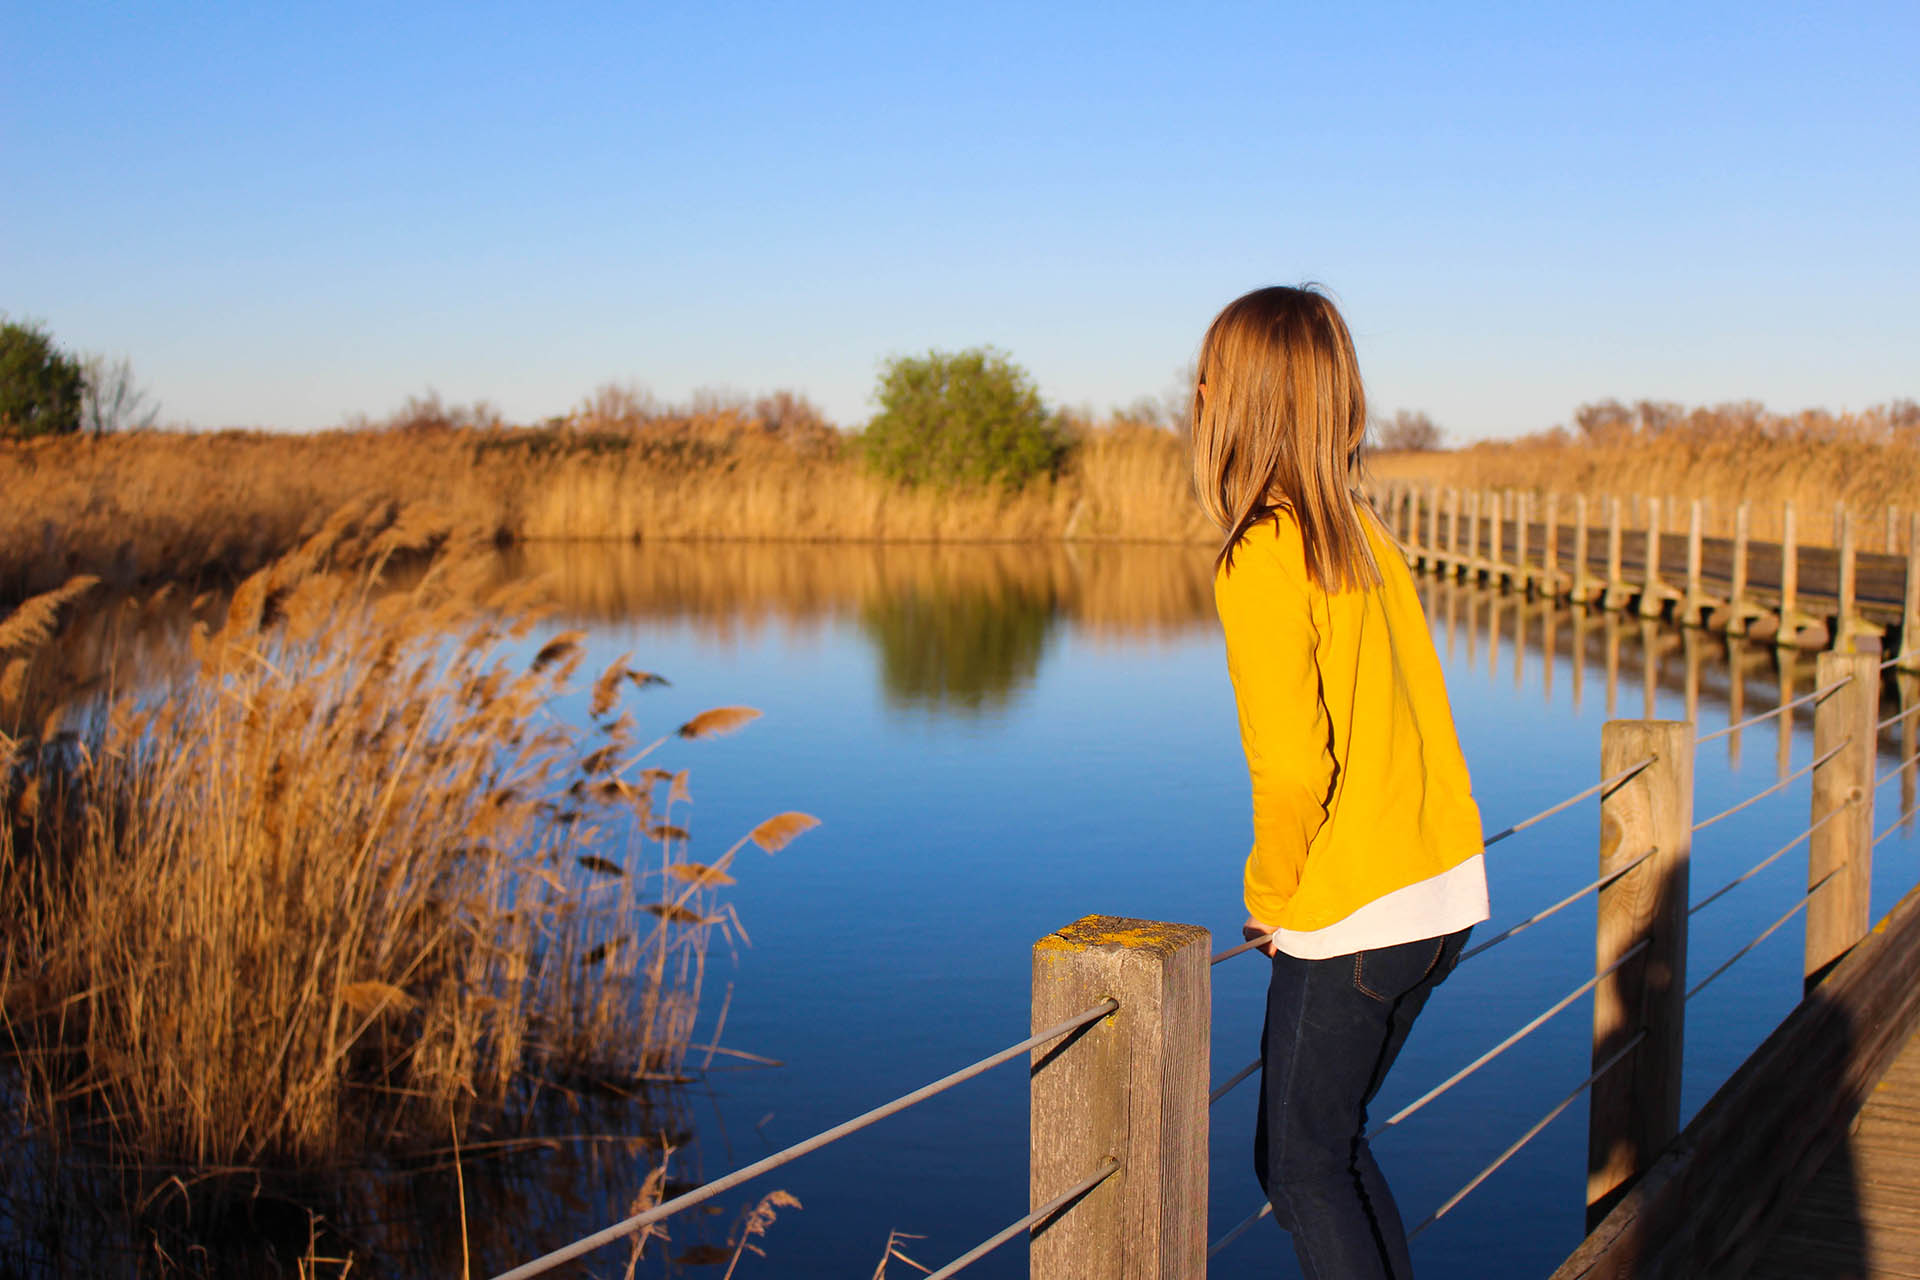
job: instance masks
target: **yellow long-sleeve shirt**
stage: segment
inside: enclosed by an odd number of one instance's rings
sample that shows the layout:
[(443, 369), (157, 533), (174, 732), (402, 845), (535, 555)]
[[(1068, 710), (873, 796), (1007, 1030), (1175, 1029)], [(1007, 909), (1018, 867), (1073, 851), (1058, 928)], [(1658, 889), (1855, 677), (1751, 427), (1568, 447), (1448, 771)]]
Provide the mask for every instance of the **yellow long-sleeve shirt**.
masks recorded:
[(1405, 561), (1374, 520), (1363, 518), (1384, 581), (1376, 588), (1328, 594), (1307, 578), (1301, 532), (1289, 511), (1251, 530), (1236, 548), (1232, 568), (1216, 575), (1215, 591), (1252, 787), (1255, 843), (1245, 865), (1244, 900), (1251, 917), (1282, 930), (1281, 948), (1310, 958), (1448, 933), (1487, 918), (1480, 818), (1431, 637)]

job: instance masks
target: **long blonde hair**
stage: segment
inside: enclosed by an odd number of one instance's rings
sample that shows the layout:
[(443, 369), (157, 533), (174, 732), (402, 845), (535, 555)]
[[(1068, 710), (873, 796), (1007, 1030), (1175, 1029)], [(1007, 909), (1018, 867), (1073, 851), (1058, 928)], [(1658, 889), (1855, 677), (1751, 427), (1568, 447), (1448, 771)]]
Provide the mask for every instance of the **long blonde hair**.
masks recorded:
[(1350, 334), (1334, 303), (1313, 288), (1262, 287), (1231, 302), (1212, 322), (1201, 345), (1192, 413), (1193, 483), (1204, 511), (1226, 534), (1215, 565), (1231, 571), (1234, 548), (1251, 528), (1284, 508), (1291, 511), (1302, 533), (1307, 571), (1315, 584), (1330, 592), (1375, 586), (1381, 579), (1365, 530), (1358, 487), (1366, 423), (1365, 395)]

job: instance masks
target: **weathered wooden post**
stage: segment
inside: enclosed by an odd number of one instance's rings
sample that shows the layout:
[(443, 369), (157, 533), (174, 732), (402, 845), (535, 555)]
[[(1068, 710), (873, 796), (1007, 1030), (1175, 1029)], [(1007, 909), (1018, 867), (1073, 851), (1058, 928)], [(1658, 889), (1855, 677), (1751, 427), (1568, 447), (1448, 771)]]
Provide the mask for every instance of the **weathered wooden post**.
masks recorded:
[(1905, 576), (1900, 648), (1896, 665), (1899, 670), (1911, 672), (1920, 671), (1920, 511), (1909, 516), (1907, 557)]
[(1576, 495), (1575, 512), (1576, 525), (1575, 532), (1573, 598), (1584, 606), (1590, 600), (1591, 592), (1588, 571), (1588, 500), (1584, 494)]
[(1736, 508), (1734, 529), (1730, 593), (1727, 608), (1727, 620), (1726, 629), (1730, 635), (1746, 636), (1750, 620), (1762, 612), (1748, 597), (1748, 579), (1750, 520), (1750, 504), (1743, 500)]
[(1630, 593), (1622, 573), (1622, 548), (1623, 544), (1622, 505), (1619, 497), (1610, 497), (1609, 503), (1608, 552), (1607, 580), (1602, 599), (1603, 608), (1617, 610), (1623, 607)]
[(1645, 858), (1598, 892), (1595, 973), (1620, 965), (1594, 988), (1593, 1068), (1625, 1055), (1590, 1086), (1588, 1228), (1596, 1226), (1678, 1132), (1681, 1100), (1689, 866), (1693, 802), (1693, 726), (1685, 721), (1611, 721), (1602, 727), (1601, 777), (1610, 778), (1650, 759), (1650, 763), (1602, 796), (1599, 871), (1604, 876)]
[(1715, 602), (1705, 595), (1703, 580), (1703, 563), (1704, 513), (1702, 500), (1695, 497), (1690, 504), (1687, 555), (1687, 583), (1685, 595), (1679, 607), (1680, 621), (1688, 627), (1701, 625)]
[(1528, 538), (1531, 515), (1532, 496), (1530, 491), (1522, 491), (1516, 495), (1516, 531), (1515, 538), (1514, 585), (1523, 596), (1530, 595), (1533, 577), (1528, 561)]
[(1209, 933), (1197, 926), (1090, 915), (1034, 943), (1032, 958), (1032, 1026), (1037, 1033), (1109, 998), (1119, 1001), (1119, 1010), (1067, 1038), (1034, 1049), (1030, 1074), (1030, 1207), (1038, 1209), (1115, 1158), (1121, 1170), (1050, 1220), (1037, 1226), (1031, 1241), (1030, 1275), (1042, 1280), (1202, 1280), (1206, 1272), (1210, 1010)]
[(1425, 544), (1426, 561), (1425, 566), (1429, 572), (1436, 572), (1438, 568), (1438, 558), (1441, 547), (1438, 534), (1439, 524), (1439, 489), (1437, 485), (1429, 484), (1427, 494), (1427, 533)]
[(1467, 540), (1467, 496), (1458, 489), (1452, 489), (1452, 520), (1447, 520), (1448, 544), (1453, 554), (1448, 560), (1448, 574), (1454, 578), (1461, 576), (1461, 567), (1464, 563), (1462, 542)]
[(1545, 504), (1542, 559), (1543, 571), (1541, 583), (1549, 602), (1559, 597), (1558, 541), (1558, 526), (1559, 508), (1557, 491), (1549, 491), (1546, 496)]
[(1782, 516), (1779, 626), (1776, 636), (1776, 646), (1791, 646), (1798, 632), (1797, 584), (1798, 576), (1797, 534), (1794, 504), (1789, 500), (1783, 504)]
[(1481, 495), (1478, 490), (1467, 492), (1466, 540), (1465, 557), (1463, 565), (1466, 576), (1470, 581), (1478, 580), (1480, 567), (1479, 534)]
[(1663, 610), (1667, 594), (1660, 572), (1663, 526), (1663, 498), (1652, 496), (1647, 499), (1644, 553), (1646, 562), (1638, 609), (1640, 616), (1649, 618), (1658, 617)]
[(1805, 972), (1809, 988), (1868, 931), (1873, 830), (1873, 777), (1878, 699), (1878, 664), (1875, 656), (1831, 651), (1817, 655), (1816, 689), (1846, 681), (1814, 704), (1814, 757), (1833, 756), (1812, 771), (1811, 820), (1817, 822), (1843, 807), (1850, 811), (1823, 824), (1810, 836), (1808, 889), (1820, 886), (1807, 904)]
[(1843, 513), (1840, 518), (1838, 598), (1834, 647), (1842, 652), (1853, 652), (1857, 637), (1881, 634), (1881, 628), (1860, 615), (1857, 608), (1857, 536), (1852, 513)]

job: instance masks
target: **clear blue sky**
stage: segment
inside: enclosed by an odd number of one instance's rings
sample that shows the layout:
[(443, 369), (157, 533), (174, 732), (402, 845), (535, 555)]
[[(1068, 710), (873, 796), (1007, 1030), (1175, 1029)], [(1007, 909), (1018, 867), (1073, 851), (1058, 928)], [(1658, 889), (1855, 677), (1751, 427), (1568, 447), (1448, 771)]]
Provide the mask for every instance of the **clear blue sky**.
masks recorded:
[(518, 421), (563, 411), (604, 381), (636, 381), (673, 400), (700, 386), (803, 390), (843, 423), (865, 419), (878, 362), (892, 354), (993, 342), (1030, 369), (1050, 402), (1101, 408), (1167, 390), (1218, 306), (1255, 284), (1324, 281), (1345, 306), (1377, 407), (1426, 409), (1458, 440), (1538, 429), (1599, 396), (1858, 408), (1920, 389), (1920, 5), (948, 5), (50, 4), (0, 1), (0, 310), (43, 323), (68, 348), (126, 355), (172, 421), (320, 427), (434, 387), (450, 400), (490, 399)]

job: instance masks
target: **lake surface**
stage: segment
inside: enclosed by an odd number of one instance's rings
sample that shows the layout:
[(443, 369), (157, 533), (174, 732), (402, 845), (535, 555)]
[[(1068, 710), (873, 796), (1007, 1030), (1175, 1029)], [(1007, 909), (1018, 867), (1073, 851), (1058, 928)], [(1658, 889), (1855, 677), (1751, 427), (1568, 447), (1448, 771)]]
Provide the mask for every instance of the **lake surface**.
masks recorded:
[[(753, 945), (716, 961), (708, 1003), (728, 1002), (723, 1045), (781, 1060), (781, 1067), (717, 1070), (682, 1099), (692, 1144), (675, 1156), (681, 1177), (704, 1181), (1025, 1037), (1032, 941), (1092, 911), (1197, 923), (1237, 942), (1241, 864), (1251, 835), (1247, 786), (1203, 549), (1156, 547), (534, 547), (515, 554), (513, 571), (544, 574), (568, 622), (590, 628), (590, 669), (623, 653), (672, 681), (637, 705), (662, 730), (709, 706), (742, 702), (766, 714), (736, 737), (681, 745), (668, 765), (693, 769), (695, 857), (715, 854), (768, 814), (802, 808), (824, 824), (775, 857), (749, 856), (730, 895)], [(1813, 688), (1812, 662), (1611, 615), (1574, 613), (1431, 580), (1422, 586), (1486, 824), (1494, 831), (1596, 781), (1601, 724), (1611, 716), (1696, 717), (1704, 733)], [(904, 1250), (936, 1267), (1026, 1211), (1026, 1082), (1016, 1064), (777, 1172), (700, 1223), (676, 1225), (668, 1253), (724, 1237), (740, 1209), (776, 1185), (797, 1196), (737, 1275), (869, 1276), (893, 1231), (915, 1234)], [(1589, 1071), (1590, 1004), (1583, 998), (1537, 1034), (1375, 1144), (1412, 1227), (1564, 1097)], [(1375, 1109), (1376, 1118), (1412, 1099), (1592, 975), (1593, 911), (1589, 900), (1463, 966), (1433, 999)], [(1582, 1100), (1414, 1244), (1422, 1275), (1546, 1274), (1582, 1236), (1586, 1109)], [(1687, 1030), (1686, 1110), (1691, 1114), (1798, 999), (1802, 933), (1797, 916), (1699, 996)], [(1487, 856), (1494, 911), (1483, 938), (1590, 881), (1597, 872), (1597, 809), (1591, 800), (1498, 846)], [(1695, 813), (1714, 813), (1811, 759), (1811, 716), (1806, 709), (1701, 748)], [(1695, 982), (1784, 912), (1804, 890), (1805, 853), (1797, 850), (1695, 918), (1689, 960)], [(1805, 779), (1700, 834), (1691, 875), (1696, 901), (1806, 827)], [(1261, 1204), (1248, 1166), (1255, 1088), (1246, 1084), (1212, 1109), (1212, 1238)], [(1213, 1079), (1222, 1080), (1256, 1054), (1267, 966), (1249, 955), (1214, 970)], [(590, 1212), (553, 1211), (515, 1236), (530, 1255), (598, 1225), (593, 1207), (620, 1214), (638, 1171), (623, 1185), (579, 1189)], [(1284, 1233), (1264, 1222), (1217, 1259), (1219, 1273), (1296, 1274)], [(1875, 916), (1915, 883), (1918, 844), (1903, 832), (1876, 850)], [(1911, 771), (1880, 789), (1878, 830), (1913, 799)], [(1025, 1275), (1018, 1244), (973, 1267), (972, 1275)], [(1905, 755), (1892, 729), (1881, 740), (1882, 772)]]
[[(776, 856), (745, 850), (728, 896), (752, 943), (711, 954), (700, 1040), (781, 1064), (720, 1052), (700, 1080), (637, 1104), (556, 1100), (549, 1131), (593, 1137), (468, 1166), (465, 1191), (475, 1272), (490, 1274), (624, 1217), (664, 1139), (676, 1191), (727, 1172), (1026, 1037), (1032, 942), (1091, 912), (1204, 924), (1222, 947), (1239, 939), (1241, 867), (1251, 835), (1248, 789), (1203, 547), (528, 546), (502, 559), (504, 573), (540, 576), (566, 624), (588, 630), (587, 673), (622, 655), (669, 680), (628, 705), (661, 734), (711, 706), (747, 704), (764, 715), (737, 735), (664, 747), (655, 763), (691, 769), (693, 859), (709, 861), (770, 814), (802, 809), (823, 822)], [(1421, 585), (1488, 831), (1530, 815), (1598, 780), (1600, 727), (1610, 717), (1696, 718), (1704, 733), (1813, 689), (1813, 659), (1611, 615), (1579, 613), (1429, 579)], [(736, 1276), (869, 1277), (894, 1231), (913, 1258), (938, 1267), (1027, 1210), (1027, 1086), (1016, 1062), (671, 1222), (669, 1242), (650, 1244), (640, 1275), (719, 1276), (742, 1212), (774, 1187), (795, 1195)], [(1584, 997), (1532, 1037), (1375, 1144), (1409, 1226), (1421, 1222), (1588, 1074), (1591, 1008)], [(1594, 910), (1589, 899), (1461, 967), (1431, 1002), (1374, 1110), (1387, 1116), (1592, 976)], [(1413, 1246), (1422, 1276), (1545, 1275), (1582, 1237), (1586, 1109), (1581, 1099)], [(1798, 1000), (1803, 933), (1797, 916), (1700, 995), (1686, 1031), (1686, 1108), (1690, 1115)], [(351, 1230), (380, 1274), (444, 1274), (460, 1266), (453, 1177), (444, 1172), (378, 1181), (339, 1215), (388, 1226)], [(1590, 800), (1497, 846), (1487, 855), (1495, 933), (1595, 878), (1598, 807)], [(1700, 749), (1695, 814), (1713, 814), (1811, 760), (1811, 716), (1805, 708)], [(1805, 853), (1799, 849), (1695, 917), (1689, 960), (1695, 982), (1787, 910), (1805, 889)], [(1690, 895), (1699, 900), (1808, 825), (1806, 779), (1700, 833)], [(1255, 1086), (1247, 1083), (1212, 1108), (1211, 1239), (1262, 1203), (1249, 1167)], [(1249, 954), (1214, 969), (1213, 1080), (1224, 1080), (1257, 1053), (1267, 965)], [(1215, 1274), (1298, 1274), (1284, 1233), (1262, 1222), (1217, 1259)], [(1920, 841), (1902, 831), (1875, 850), (1875, 916), (1920, 879)], [(1914, 799), (1912, 769), (1879, 789), (1878, 831)], [(1019, 1242), (971, 1268), (971, 1276), (1025, 1276)], [(615, 1245), (570, 1274), (622, 1275), (627, 1250)], [(1879, 742), (1883, 773), (1914, 749), (1890, 729)], [(556, 713), (584, 720), (584, 690)]]

